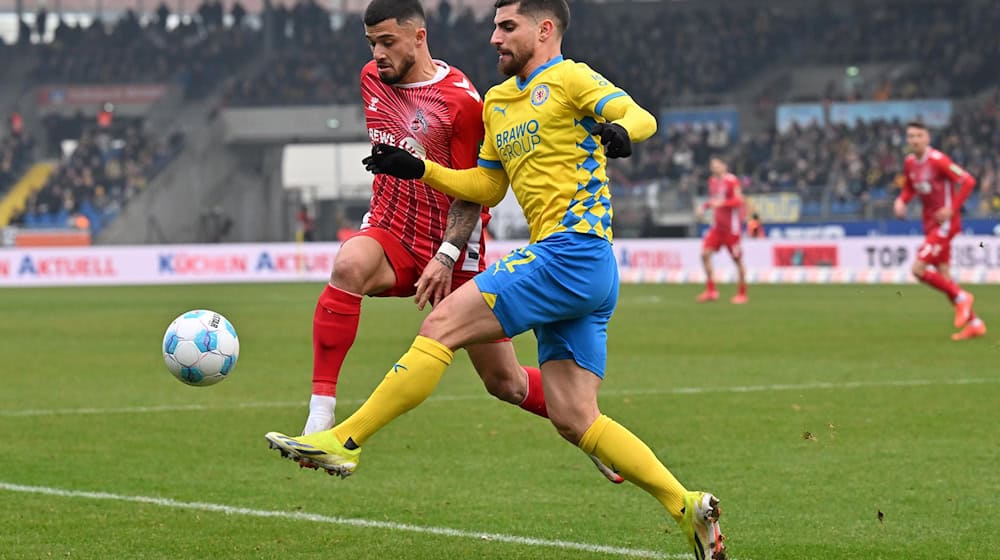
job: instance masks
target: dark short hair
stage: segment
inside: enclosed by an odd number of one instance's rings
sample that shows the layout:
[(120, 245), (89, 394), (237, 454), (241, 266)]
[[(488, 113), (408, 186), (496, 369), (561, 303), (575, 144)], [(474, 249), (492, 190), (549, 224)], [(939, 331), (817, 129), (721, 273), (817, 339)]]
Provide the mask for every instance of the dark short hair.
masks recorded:
[(398, 23), (414, 20), (425, 21), (425, 16), (423, 8), (419, 0), (372, 0), (368, 5), (365, 11), (363, 20), (366, 26), (373, 26), (390, 19), (396, 19)]
[(555, 20), (556, 26), (560, 33), (564, 35), (570, 24), (570, 11), (569, 6), (566, 0), (496, 0), (494, 7), (499, 8), (510, 5), (518, 4), (517, 13), (523, 15), (528, 15), (536, 17), (542, 14), (550, 16)]
[(919, 121), (914, 120), (907, 123), (905, 128), (917, 128), (923, 130), (928, 131), (927, 126), (923, 123)]

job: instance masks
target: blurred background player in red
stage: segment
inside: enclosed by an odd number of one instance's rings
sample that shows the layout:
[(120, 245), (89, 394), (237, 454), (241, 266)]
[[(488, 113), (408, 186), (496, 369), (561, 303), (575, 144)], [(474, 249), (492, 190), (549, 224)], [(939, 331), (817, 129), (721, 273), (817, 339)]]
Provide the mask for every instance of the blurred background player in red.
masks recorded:
[(712, 226), (706, 233), (703, 243), (702, 260), (706, 278), (706, 289), (695, 299), (700, 303), (715, 301), (720, 298), (714, 282), (714, 273), (711, 260), (714, 253), (725, 247), (733, 260), (738, 272), (738, 292), (730, 301), (734, 304), (745, 304), (748, 300), (746, 293), (745, 270), (740, 242), (744, 209), (744, 204), (739, 179), (728, 171), (726, 163), (716, 156), (710, 159), (711, 175), (708, 182), (709, 198), (698, 210), (698, 217), (701, 218), (706, 210), (712, 209), (714, 213)]
[(921, 122), (909, 122), (906, 130), (907, 142), (910, 153), (904, 163), (904, 181), (901, 195), (893, 202), (896, 217), (905, 218), (907, 205), (916, 195), (920, 198), (925, 239), (910, 270), (918, 280), (944, 293), (955, 307), (954, 326), (963, 330), (952, 334), (952, 340), (962, 340), (986, 335), (986, 325), (973, 311), (974, 295), (961, 289), (950, 275), (951, 242), (961, 229), (961, 208), (976, 184), (975, 178), (955, 163), (945, 154), (930, 146), (930, 132)]
[[(373, 179), (371, 205), (361, 230), (343, 243), (335, 259), (330, 281), (320, 296), (313, 320), (313, 393), (303, 435), (330, 429), (335, 423), (336, 388), (342, 365), (357, 336), (362, 296), (414, 297), (418, 308), (436, 304), (462, 283), (469, 281), (486, 266), (483, 233), (491, 215), (479, 204), (452, 199), (416, 180), (404, 180), (380, 173)], [(455, 169), (475, 167), (484, 133), (481, 96), (462, 71), (430, 56), (424, 12), (418, 0), (372, 0), (364, 14), (365, 31), (374, 57), (361, 71), (360, 82), (367, 127), (372, 143), (388, 143), (418, 156)], [(520, 366), (510, 339), (467, 346), (470, 359), (491, 395), (547, 419), (540, 369)], [(623, 478), (590, 456), (602, 474), (612, 482), (621, 483)]]
[(760, 220), (758, 213), (752, 213), (750, 219), (747, 224), (746, 229), (748, 238), (759, 238), (761, 239), (766, 237), (766, 233), (763, 225)]

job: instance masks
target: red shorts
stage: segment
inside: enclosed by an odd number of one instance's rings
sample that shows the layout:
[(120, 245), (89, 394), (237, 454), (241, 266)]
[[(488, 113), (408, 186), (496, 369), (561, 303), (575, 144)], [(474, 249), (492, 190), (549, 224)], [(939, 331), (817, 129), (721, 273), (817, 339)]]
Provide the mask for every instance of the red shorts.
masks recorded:
[[(377, 241), (380, 245), (395, 273), (396, 279), (394, 286), (387, 290), (377, 294), (372, 294), (373, 297), (408, 297), (416, 294), (416, 284), (429, 261), (419, 259), (406, 249), (392, 233), (379, 228), (369, 227), (356, 233), (351, 237), (360, 236), (369, 237)], [(455, 270), (452, 276), (452, 290), (472, 279), (478, 272), (473, 271)], [(481, 262), (480, 269), (485, 268)]]
[(926, 233), (924, 242), (920, 247), (917, 254), (917, 259), (931, 266), (947, 265), (950, 263), (951, 249), (951, 242), (956, 233), (947, 234), (942, 236), (939, 229), (936, 228)]
[(713, 252), (717, 252), (724, 246), (733, 258), (740, 258), (742, 254), (740, 242), (741, 237), (739, 233), (725, 233), (713, 228), (708, 230), (703, 241), (703, 250)]

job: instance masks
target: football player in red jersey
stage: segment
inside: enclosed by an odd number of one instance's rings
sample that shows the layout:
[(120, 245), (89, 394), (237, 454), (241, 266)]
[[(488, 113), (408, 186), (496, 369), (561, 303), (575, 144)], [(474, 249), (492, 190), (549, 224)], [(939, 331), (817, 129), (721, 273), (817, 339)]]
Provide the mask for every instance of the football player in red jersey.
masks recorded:
[(744, 204), (739, 179), (728, 171), (727, 165), (718, 156), (710, 159), (711, 176), (708, 181), (709, 199), (698, 210), (699, 219), (708, 208), (714, 211), (713, 225), (706, 233), (703, 243), (702, 260), (706, 278), (706, 290), (696, 298), (699, 303), (714, 301), (719, 297), (714, 281), (711, 259), (714, 253), (725, 247), (736, 265), (738, 273), (738, 293), (730, 300), (734, 304), (747, 304), (745, 273), (740, 242), (744, 208)]
[(910, 122), (906, 130), (909, 153), (904, 164), (904, 183), (901, 194), (894, 202), (894, 211), (898, 218), (905, 217), (907, 204), (918, 195), (921, 203), (925, 239), (912, 266), (912, 272), (918, 280), (944, 293), (955, 307), (954, 326), (962, 330), (951, 335), (953, 340), (962, 340), (986, 335), (986, 325), (973, 311), (974, 295), (961, 289), (950, 275), (951, 240), (961, 231), (961, 207), (976, 184), (975, 179), (943, 153), (930, 146), (930, 133), (921, 122)]
[[(374, 177), (371, 206), (360, 231), (342, 244), (335, 260), (330, 281), (319, 298), (313, 321), (313, 394), (303, 435), (330, 429), (334, 423), (336, 386), (344, 358), (356, 339), (363, 295), (390, 297), (414, 297), (418, 308), (441, 301), (450, 291), (486, 268), (483, 233), (490, 213), (478, 204), (452, 199), (417, 180), (404, 180), (380, 173)], [(457, 169), (475, 167), (484, 132), (481, 95), (460, 70), (430, 56), (424, 12), (418, 0), (372, 0), (364, 13), (365, 32), (374, 58), (361, 70), (360, 85), (370, 142), (394, 145), (424, 159)], [(511, 341), (507, 339), (468, 346), (468, 355), (490, 394), (540, 416), (547, 417), (539, 368), (519, 366)], [(596, 465), (611, 482), (620, 483), (624, 479), (592, 456)]]

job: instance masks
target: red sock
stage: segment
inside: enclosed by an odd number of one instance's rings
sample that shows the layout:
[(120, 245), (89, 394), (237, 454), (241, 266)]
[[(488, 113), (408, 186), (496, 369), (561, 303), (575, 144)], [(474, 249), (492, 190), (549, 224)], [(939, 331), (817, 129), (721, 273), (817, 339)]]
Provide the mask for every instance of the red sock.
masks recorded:
[(919, 280), (946, 294), (953, 303), (961, 291), (957, 284), (947, 279), (935, 271), (929, 270), (925, 270)]
[(541, 371), (537, 368), (522, 366), (527, 376), (528, 386), (526, 396), (519, 406), (523, 409), (544, 418), (548, 418), (542, 382)]
[(716, 291), (716, 287), (713, 278), (708, 278), (706, 282), (706, 291), (711, 292)]
[(744, 283), (740, 283), (738, 287), (738, 294), (741, 295), (745, 296), (746, 294), (746, 284)]
[(336, 288), (328, 284), (320, 296), (314, 313), (313, 332), (314, 359), (313, 364), (313, 394), (331, 396), (336, 396), (336, 386), (342, 364), (348, 351), (354, 343), (358, 329), (362, 296)]

